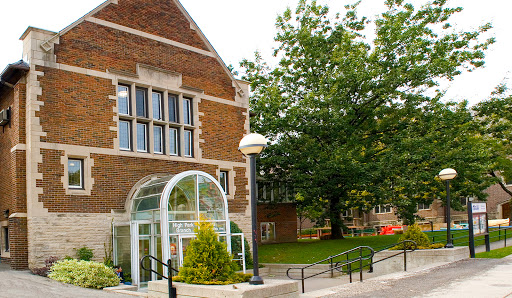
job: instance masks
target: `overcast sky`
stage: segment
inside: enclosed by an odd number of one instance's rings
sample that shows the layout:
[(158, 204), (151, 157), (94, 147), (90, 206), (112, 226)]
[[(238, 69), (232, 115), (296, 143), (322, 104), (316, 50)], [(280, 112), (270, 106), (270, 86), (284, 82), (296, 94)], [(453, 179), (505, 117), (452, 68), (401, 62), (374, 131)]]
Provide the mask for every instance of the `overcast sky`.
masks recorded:
[[(283, 12), (287, 6), (293, 7), (297, 1), (291, 0), (180, 0), (227, 65), (231, 64), (237, 67), (242, 58), (252, 58), (256, 50), (261, 51), (265, 59), (270, 59), (275, 31), (274, 23), (277, 15)], [(492, 32), (498, 41), (490, 49), (487, 55), (485, 68), (461, 76), (453, 82), (442, 86), (448, 90), (446, 98), (457, 99), (467, 99), (474, 103), (486, 98), (493, 89), (497, 85), (510, 75), (509, 71), (512, 70), (512, 19), (510, 15), (512, 1), (508, 0), (450, 0), (451, 6), (461, 6), (465, 8), (452, 23), (464, 29), (475, 28), (486, 22), (492, 22), (494, 27)], [(0, 24), (2, 41), (0, 48), (0, 71), (8, 64), (22, 59), (22, 43), (19, 38), (28, 26), (32, 26), (58, 32), (103, 2), (102, 0), (25, 0), (11, 1), (3, 0), (0, 16)], [(361, 15), (375, 15), (381, 9), (383, 0), (363, 0)], [(339, 0), (319, 1), (328, 4), (332, 10), (341, 12), (343, 5), (354, 1)], [(419, 0), (413, 0), (412, 3), (424, 3)]]

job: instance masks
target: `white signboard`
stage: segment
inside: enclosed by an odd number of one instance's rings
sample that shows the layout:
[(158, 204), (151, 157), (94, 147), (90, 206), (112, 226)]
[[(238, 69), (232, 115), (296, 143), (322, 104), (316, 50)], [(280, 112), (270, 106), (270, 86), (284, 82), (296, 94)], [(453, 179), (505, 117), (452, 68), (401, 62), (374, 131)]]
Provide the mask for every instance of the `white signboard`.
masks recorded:
[(471, 203), (472, 208), (472, 212), (473, 214), (478, 213), (486, 213), (486, 203)]

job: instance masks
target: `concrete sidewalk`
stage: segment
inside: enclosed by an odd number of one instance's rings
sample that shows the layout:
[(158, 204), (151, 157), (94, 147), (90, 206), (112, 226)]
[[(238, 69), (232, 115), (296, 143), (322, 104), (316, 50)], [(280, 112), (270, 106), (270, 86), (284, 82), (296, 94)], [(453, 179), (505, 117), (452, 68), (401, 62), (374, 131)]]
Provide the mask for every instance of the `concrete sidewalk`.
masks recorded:
[(428, 267), (419, 268), (413, 271), (395, 273), (365, 280), (364, 282), (356, 282), (305, 293), (300, 297), (462, 297), (512, 297), (512, 255), (502, 259), (469, 259), (447, 264), (433, 264)]

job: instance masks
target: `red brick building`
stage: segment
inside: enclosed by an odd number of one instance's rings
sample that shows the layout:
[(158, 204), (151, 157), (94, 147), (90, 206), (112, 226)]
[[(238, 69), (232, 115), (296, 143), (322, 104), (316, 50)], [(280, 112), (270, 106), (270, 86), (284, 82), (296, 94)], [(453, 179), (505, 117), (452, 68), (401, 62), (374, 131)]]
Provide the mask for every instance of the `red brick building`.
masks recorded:
[[(129, 227), (135, 217), (133, 199), (140, 186), (154, 178), (177, 174), (190, 170), (201, 171), (220, 181), (229, 207), (229, 219), (235, 221), (246, 233), (250, 232), (250, 220), (247, 159), (237, 150), (239, 140), (249, 132), (248, 83), (235, 79), (195, 23), (177, 0), (109, 0), (59, 32), (55, 32), (29, 27), (21, 37), (23, 44), (23, 61), (7, 66), (1, 74), (0, 95), (0, 110), (10, 111), (10, 117), (2, 122), (0, 142), (0, 165), (4, 173), (0, 177), (1, 261), (9, 260), (13, 269), (42, 266), (48, 256), (73, 256), (75, 248), (87, 246), (94, 250), (95, 259), (102, 260), (111, 243), (113, 226), (127, 227), (128, 235), (118, 230), (119, 239), (134, 236)], [(114, 247), (114, 255), (124, 251), (119, 241)], [(148, 239), (156, 240), (154, 232)]]

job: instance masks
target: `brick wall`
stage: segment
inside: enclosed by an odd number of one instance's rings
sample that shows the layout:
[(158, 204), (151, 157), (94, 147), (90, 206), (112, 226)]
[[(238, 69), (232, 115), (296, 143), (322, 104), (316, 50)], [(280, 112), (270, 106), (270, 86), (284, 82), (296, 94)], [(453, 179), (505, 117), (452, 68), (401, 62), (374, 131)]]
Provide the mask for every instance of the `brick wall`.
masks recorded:
[(199, 109), (204, 115), (200, 116), (201, 126), (202, 131), (201, 138), (206, 141), (200, 145), (203, 150), (202, 158), (240, 162), (244, 162), (245, 158), (238, 150), (238, 144), (243, 137), (245, 132), (243, 125), (246, 116), (241, 113), (247, 112), (245, 108), (241, 108), (207, 100), (202, 100), (199, 105)]
[(275, 231), (276, 239), (273, 241), (266, 241), (273, 243), (293, 242), (297, 241), (297, 232), (296, 209), (294, 204), (290, 203), (278, 203), (274, 204), (258, 204), (257, 209), (258, 238), (258, 242), (261, 242), (261, 231), (260, 222), (275, 222)]
[(10, 254), (11, 258), (10, 262), (11, 268), (16, 269), (24, 269), (28, 268), (28, 252), (27, 229), (27, 220), (26, 216), (21, 218), (10, 218), (9, 222)]
[(106, 148), (113, 148), (113, 140), (116, 136), (116, 132), (108, 129), (117, 125), (113, 120), (114, 114), (113, 109), (116, 104), (115, 99), (109, 99), (109, 95), (116, 96), (116, 90), (111, 81), (104, 79), (46, 67), (37, 67), (36, 69), (45, 73), (39, 80), (42, 91), (42, 95), (38, 98), (45, 103), (36, 114), (47, 137), (41, 137), (41, 141), (55, 143)]
[(105, 72), (108, 68), (135, 73), (137, 63), (146, 64), (182, 74), (182, 80), (184, 85), (204, 90), (206, 94), (234, 101), (235, 91), (232, 85), (231, 79), (215, 58), (157, 41), (86, 21), (71, 30), (60, 37), (60, 44), (56, 45), (57, 62), (61, 63)]
[[(192, 29), (190, 23), (181, 13), (179, 9), (172, 0), (120, 0), (117, 5), (111, 4), (97, 13), (93, 15), (94, 17), (149, 33), (205, 50), (208, 50), (196, 31)], [(133, 16), (135, 11), (136, 17)]]

